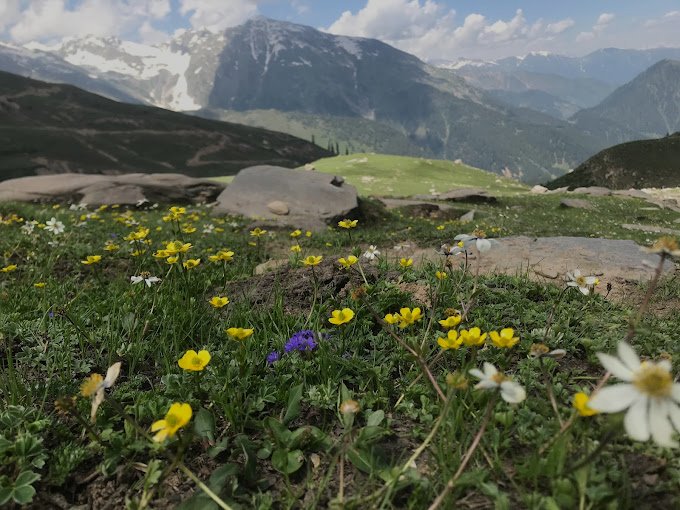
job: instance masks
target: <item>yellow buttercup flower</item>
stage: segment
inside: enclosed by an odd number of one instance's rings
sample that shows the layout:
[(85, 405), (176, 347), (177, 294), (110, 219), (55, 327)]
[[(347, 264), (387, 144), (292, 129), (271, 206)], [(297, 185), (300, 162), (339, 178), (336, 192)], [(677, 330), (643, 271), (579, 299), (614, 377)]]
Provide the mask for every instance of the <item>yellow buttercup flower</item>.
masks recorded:
[(385, 322), (391, 325), (397, 324), (401, 319), (400, 315), (396, 313), (394, 314), (386, 314), (384, 318)]
[(37, 282), (32, 285), (37, 288), (42, 288), (46, 287), (47, 284), (44, 282)]
[(455, 349), (455, 350), (459, 349), (463, 342), (463, 337), (458, 335), (457, 330), (449, 330), (446, 337), (439, 337), (437, 340), (438, 345), (444, 350)]
[(157, 251), (153, 253), (153, 257), (158, 258), (166, 258), (170, 256), (171, 254), (167, 251), (169, 250), (157, 250)]
[(412, 266), (413, 264), (413, 259), (411, 258), (401, 258), (399, 263), (402, 268), (407, 268)]
[(234, 252), (229, 250), (219, 250), (216, 254), (209, 256), (209, 260), (213, 262), (217, 262), (221, 261), (225, 262), (229, 262), (233, 260)]
[(296, 229), (296, 230), (290, 233), (290, 237), (295, 238), (299, 237), (302, 233), (302, 231), (298, 229)]
[(211, 359), (211, 356), (207, 350), (202, 350), (197, 353), (195, 350), (188, 350), (178, 361), (179, 368), (189, 371), (202, 371), (207, 366)]
[(10, 264), (12, 265), (8, 265), (0, 269), (0, 272), (4, 273), (8, 273), (16, 270), (19, 267), (15, 264)]
[(348, 269), (358, 261), (358, 259), (355, 255), (351, 255), (346, 258), (342, 258), (338, 259), (338, 262), (343, 268)]
[(399, 328), (403, 329), (409, 326), (422, 319), (421, 309), (417, 307), (412, 309), (404, 307), (400, 309), (399, 316), (400, 317)]
[(487, 336), (487, 332), (482, 334), (480, 328), (474, 327), (468, 330), (462, 329), (459, 334), (462, 338), (463, 343), (467, 346), (470, 347), (483, 345), (485, 340)]
[(141, 227), (135, 231), (124, 237), (124, 240), (132, 242), (134, 241), (138, 241), (142, 240), (146, 238), (150, 232), (150, 229)]
[(176, 215), (182, 215), (186, 213), (186, 209), (185, 207), (173, 206), (169, 208), (170, 212)]
[(209, 303), (215, 308), (221, 308), (225, 306), (230, 302), (228, 298), (226, 297), (215, 296), (210, 299)]
[(170, 255), (175, 255), (179, 253), (186, 253), (194, 246), (190, 243), (183, 243), (180, 241), (172, 241), (166, 244), (165, 251)]
[(457, 314), (458, 315), (453, 315), (446, 318), (447, 319), (440, 320), (438, 321), (441, 326), (446, 329), (449, 329), (454, 328), (459, 325), (462, 319), (461, 315)]
[(513, 328), (505, 328), (501, 330), (500, 334), (496, 331), (489, 332), (489, 336), (496, 347), (501, 348), (510, 348), (519, 342), (519, 337), (514, 336), (514, 332)]
[(119, 250), (120, 246), (111, 241), (107, 241), (105, 244), (104, 249), (105, 251), (109, 251), (111, 252)]
[(156, 442), (162, 442), (168, 438), (174, 437), (178, 430), (188, 424), (192, 416), (192, 411), (191, 406), (187, 403), (173, 403), (164, 418), (153, 423), (151, 427), (151, 431), (156, 433), (152, 439)]
[(250, 329), (240, 328), (231, 327), (226, 330), (226, 333), (231, 337), (236, 340), (241, 341), (247, 338), (253, 334), (254, 329)]
[(300, 253), (302, 249), (300, 245), (296, 244), (292, 246), (291, 245), (290, 251), (294, 253)]
[(174, 256), (167, 257), (166, 262), (166, 263), (170, 264), (174, 264), (178, 262), (179, 260), (179, 256), (176, 255)]
[(192, 269), (196, 267), (200, 264), (201, 260), (202, 259), (189, 259), (183, 262), (183, 267), (186, 269)]
[(303, 264), (306, 266), (315, 266), (319, 264), (322, 260), (324, 256), (314, 256), (310, 255), (303, 260)]
[(352, 320), (355, 314), (354, 311), (348, 308), (345, 308), (341, 310), (332, 310), (332, 317), (327, 320), (332, 324), (337, 325), (341, 325), (347, 323)]
[(445, 229), (445, 225), (439, 225), (435, 228), (439, 231), (443, 231)]
[(599, 412), (591, 408), (587, 405), (590, 400), (590, 397), (583, 392), (579, 392), (574, 395), (572, 405), (577, 410), (580, 415), (585, 417), (592, 416)]
[(256, 227), (256, 228), (250, 231), (250, 236), (256, 237), (260, 238), (259, 237), (267, 233), (267, 230), (262, 229), (258, 227)]
[(80, 392), (81, 396), (86, 398), (90, 397), (98, 390), (104, 379), (103, 375), (96, 373), (92, 373), (81, 385)]
[(309, 238), (311, 238), (313, 234), (312, 233), (312, 232), (308, 230), (308, 231), (305, 232), (305, 236)]
[(197, 228), (191, 225), (186, 225), (181, 229), (183, 233), (190, 234), (196, 232)]
[(439, 280), (443, 280), (448, 278), (448, 274), (446, 272), (438, 271), (435, 273), (435, 277)]
[(355, 220), (345, 219), (343, 220), (338, 222), (338, 226), (342, 228), (349, 229), (354, 228), (358, 225), (358, 220)]
[(102, 258), (100, 255), (88, 255), (86, 259), (87, 260), (82, 260), (81, 263), (85, 265), (89, 265), (96, 264), (100, 262)]

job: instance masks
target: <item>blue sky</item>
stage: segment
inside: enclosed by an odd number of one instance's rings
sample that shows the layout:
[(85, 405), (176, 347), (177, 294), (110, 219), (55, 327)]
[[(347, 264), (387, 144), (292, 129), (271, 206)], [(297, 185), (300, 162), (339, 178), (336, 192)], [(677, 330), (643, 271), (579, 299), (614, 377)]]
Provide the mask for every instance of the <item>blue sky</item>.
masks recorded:
[(53, 43), (65, 38), (87, 35), (112, 36), (148, 43), (164, 42), (179, 30), (205, 27), (212, 30), (219, 30), (242, 23), (251, 16), (258, 15), (305, 24), (337, 34), (378, 38), (426, 59), (483, 58), (487, 59), (538, 51), (578, 55), (604, 47), (643, 48), (666, 46), (680, 47), (680, 0), (461, 0), (0, 0), (0, 40), (21, 44), (33, 41)]

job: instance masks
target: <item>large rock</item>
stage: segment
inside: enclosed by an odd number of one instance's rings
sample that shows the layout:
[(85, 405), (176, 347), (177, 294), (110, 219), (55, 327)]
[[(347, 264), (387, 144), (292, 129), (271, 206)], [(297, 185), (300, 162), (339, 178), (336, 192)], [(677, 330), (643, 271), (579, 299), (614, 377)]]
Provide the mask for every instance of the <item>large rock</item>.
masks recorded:
[(560, 207), (564, 208), (587, 209), (593, 209), (592, 205), (589, 201), (581, 199), (562, 199), (560, 202)]
[[(356, 189), (339, 178), (329, 174), (290, 169), (272, 166), (255, 166), (240, 171), (227, 188), (219, 196), (212, 212), (217, 215), (234, 214), (261, 221), (264, 225), (287, 226), (319, 230), (325, 229), (328, 224), (347, 217), (355, 216), (358, 211), (358, 198)], [(276, 214), (267, 206), (273, 202), (285, 202), (289, 210), (287, 215)]]
[(17, 178), (0, 182), (0, 201), (31, 202), (70, 202), (87, 204), (92, 206), (117, 204), (122, 205), (135, 205), (141, 201), (177, 203), (197, 203), (214, 201), (225, 186), (212, 180), (192, 178), (181, 174), (138, 174), (108, 175), (65, 173)]
[(578, 187), (573, 190), (572, 193), (581, 194), (587, 194), (593, 196), (609, 196), (613, 192), (609, 188), (597, 186), (591, 186), (589, 187)]
[(416, 195), (412, 198), (419, 200), (436, 200), (458, 202), (489, 203), (493, 203), (497, 202), (497, 198), (483, 189), (473, 188), (456, 188), (437, 195)]

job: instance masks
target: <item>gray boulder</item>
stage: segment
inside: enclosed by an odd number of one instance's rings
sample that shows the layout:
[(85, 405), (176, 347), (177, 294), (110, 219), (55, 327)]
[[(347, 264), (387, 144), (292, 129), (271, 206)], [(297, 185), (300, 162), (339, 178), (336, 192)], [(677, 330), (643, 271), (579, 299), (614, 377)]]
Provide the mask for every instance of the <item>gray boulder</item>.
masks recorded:
[(593, 207), (589, 201), (581, 199), (562, 199), (560, 202), (560, 207), (564, 208), (587, 209), (592, 209)]
[(213, 201), (225, 187), (221, 184), (212, 180), (192, 178), (181, 174), (138, 174), (108, 175), (65, 173), (17, 178), (0, 182), (0, 202), (67, 202), (88, 204), (93, 206), (118, 204), (123, 205), (134, 205), (142, 201), (176, 203), (196, 203)]
[[(219, 196), (212, 214), (219, 215), (239, 215), (258, 221), (263, 225), (296, 227), (317, 230), (325, 229), (328, 224), (347, 217), (356, 216), (359, 207), (356, 189), (339, 178), (329, 174), (271, 166), (254, 166), (240, 171), (229, 185)], [(274, 202), (284, 202), (289, 210), (286, 215), (276, 214), (269, 206)]]
[(456, 202), (489, 203), (493, 203), (497, 202), (497, 198), (486, 191), (487, 190), (476, 188), (456, 188), (437, 195), (416, 195), (412, 198), (419, 200), (435, 200)]
[(593, 186), (588, 187), (578, 187), (573, 190), (572, 193), (587, 194), (593, 196), (607, 196), (611, 195), (612, 191), (605, 187)]

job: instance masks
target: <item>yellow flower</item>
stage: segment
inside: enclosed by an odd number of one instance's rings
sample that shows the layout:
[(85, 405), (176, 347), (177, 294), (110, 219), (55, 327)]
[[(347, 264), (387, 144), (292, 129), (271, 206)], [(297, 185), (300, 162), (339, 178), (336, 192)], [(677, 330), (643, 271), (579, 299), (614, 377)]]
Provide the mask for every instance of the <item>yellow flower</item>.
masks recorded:
[(346, 258), (347, 259), (343, 258), (338, 259), (338, 262), (343, 268), (348, 269), (358, 261), (357, 257), (353, 255), (351, 255)]
[(487, 336), (487, 332), (482, 334), (480, 328), (474, 327), (467, 330), (464, 329), (460, 331), (460, 335), (464, 344), (469, 347), (483, 345), (484, 342)]
[(445, 225), (439, 225), (435, 228), (439, 231), (443, 231), (445, 229)]
[(501, 348), (510, 348), (519, 342), (519, 337), (514, 336), (514, 332), (513, 328), (505, 328), (501, 330), (500, 335), (498, 332), (494, 331), (489, 332), (489, 336), (496, 347)]
[(456, 327), (461, 322), (462, 318), (459, 314), (451, 316), (450, 316), (445, 319), (441, 320), (438, 321), (441, 326), (446, 329), (450, 329)]
[(290, 233), (290, 237), (295, 238), (299, 237), (302, 233), (302, 231), (298, 229), (296, 229), (296, 230)]
[(190, 420), (192, 416), (192, 411), (191, 406), (187, 403), (173, 403), (164, 418), (153, 423), (151, 427), (151, 431), (156, 433), (152, 439), (156, 442), (162, 442), (167, 438), (174, 437), (178, 430), (186, 425)]
[(308, 231), (305, 232), (305, 236), (309, 238), (313, 237), (312, 236), (312, 232), (308, 230)]
[(92, 374), (82, 383), (80, 393), (84, 398), (92, 397), (91, 408), (91, 421), (94, 422), (98, 408), (105, 398), (105, 390), (113, 386), (119, 375), (121, 367), (121, 362), (116, 362), (107, 369), (106, 378), (97, 373)]
[(174, 256), (167, 257), (166, 262), (168, 264), (174, 264), (178, 262), (179, 258), (180, 257), (176, 255)]
[(171, 255), (168, 250), (157, 250), (157, 251), (153, 253), (153, 257), (158, 258), (166, 258), (170, 256)]
[(228, 298), (227, 297), (213, 296), (209, 302), (214, 308), (221, 308), (225, 306), (230, 302)]
[(44, 282), (37, 282), (32, 285), (37, 288), (42, 288), (46, 287), (47, 284)]
[(443, 280), (448, 278), (448, 274), (446, 272), (438, 271), (435, 274), (436, 278), (439, 280)]
[(111, 252), (119, 250), (120, 246), (111, 242), (107, 242), (104, 247), (105, 252), (106, 251), (110, 251)]
[(577, 410), (580, 415), (585, 417), (594, 415), (599, 413), (598, 411), (591, 409), (588, 405), (589, 400), (590, 402), (590, 397), (583, 392), (579, 392), (574, 395), (572, 405)]
[(97, 373), (92, 373), (81, 385), (80, 392), (81, 396), (87, 398), (92, 396), (98, 389), (104, 379), (102, 375)]
[(207, 366), (211, 359), (211, 356), (207, 350), (202, 350), (197, 353), (195, 350), (188, 350), (178, 361), (179, 368), (189, 371), (202, 371)]
[(310, 255), (303, 260), (303, 264), (306, 266), (315, 266), (319, 264), (322, 260), (324, 256), (314, 256)]
[(11, 272), (16, 270), (18, 266), (14, 264), (13, 264), (6, 266), (1, 269), (0, 268), (0, 272), (7, 273)]
[(358, 225), (358, 220), (355, 220), (345, 219), (343, 220), (338, 222), (338, 226), (342, 228), (349, 229), (354, 228)]
[(247, 338), (253, 334), (254, 329), (250, 329), (240, 328), (231, 327), (226, 330), (226, 333), (235, 340), (241, 341)]
[(132, 242), (141, 240), (145, 239), (148, 235), (151, 230), (147, 228), (141, 227), (135, 231), (124, 237), (124, 240)]
[(332, 324), (337, 325), (341, 325), (347, 323), (352, 320), (355, 314), (354, 311), (348, 308), (345, 308), (341, 310), (332, 310), (332, 317), (327, 320)]
[(404, 307), (400, 309), (399, 315), (400, 319), (399, 328), (403, 329), (409, 326), (422, 319), (421, 309), (417, 307), (412, 309)]
[(131, 253), (131, 255), (134, 257), (140, 256), (147, 252), (145, 251), (147, 250), (136, 250)]
[(398, 314), (394, 313), (396, 314), (386, 314), (384, 318), (385, 322), (391, 325), (393, 325), (397, 323), (401, 320), (401, 318)]
[(457, 331), (453, 330), (449, 330), (446, 337), (439, 337), (437, 340), (438, 345), (444, 350), (455, 349), (459, 349), (463, 342), (463, 337), (458, 335)]
[(183, 267), (186, 269), (191, 269), (196, 267), (200, 264), (201, 260), (202, 259), (189, 259), (184, 262), (183, 263)]
[(258, 227), (256, 227), (256, 228), (250, 231), (250, 235), (254, 237), (259, 237), (267, 233), (267, 230), (264, 230)]
[(182, 228), (182, 232), (188, 234), (190, 234), (196, 232), (197, 228), (193, 226), (189, 225), (187, 225)]
[(407, 268), (412, 266), (413, 265), (413, 261), (412, 258), (401, 258), (399, 263), (402, 268)]
[(296, 244), (292, 246), (291, 245), (290, 251), (294, 253), (300, 253), (302, 249), (301, 249), (300, 245)]
[(89, 265), (96, 264), (100, 262), (102, 258), (100, 255), (88, 255), (86, 259), (87, 260), (82, 260), (81, 263), (85, 265)]
[(174, 255), (180, 253), (186, 253), (194, 246), (190, 243), (183, 243), (180, 241), (173, 241), (166, 244), (165, 252), (166, 250), (169, 255)]
[(182, 215), (186, 213), (186, 209), (187, 208), (183, 207), (174, 206), (169, 208), (170, 212), (175, 215)]
[(209, 260), (213, 262), (223, 261), (228, 262), (232, 261), (234, 255), (234, 251), (224, 250), (220, 250), (214, 255), (209, 256)]

